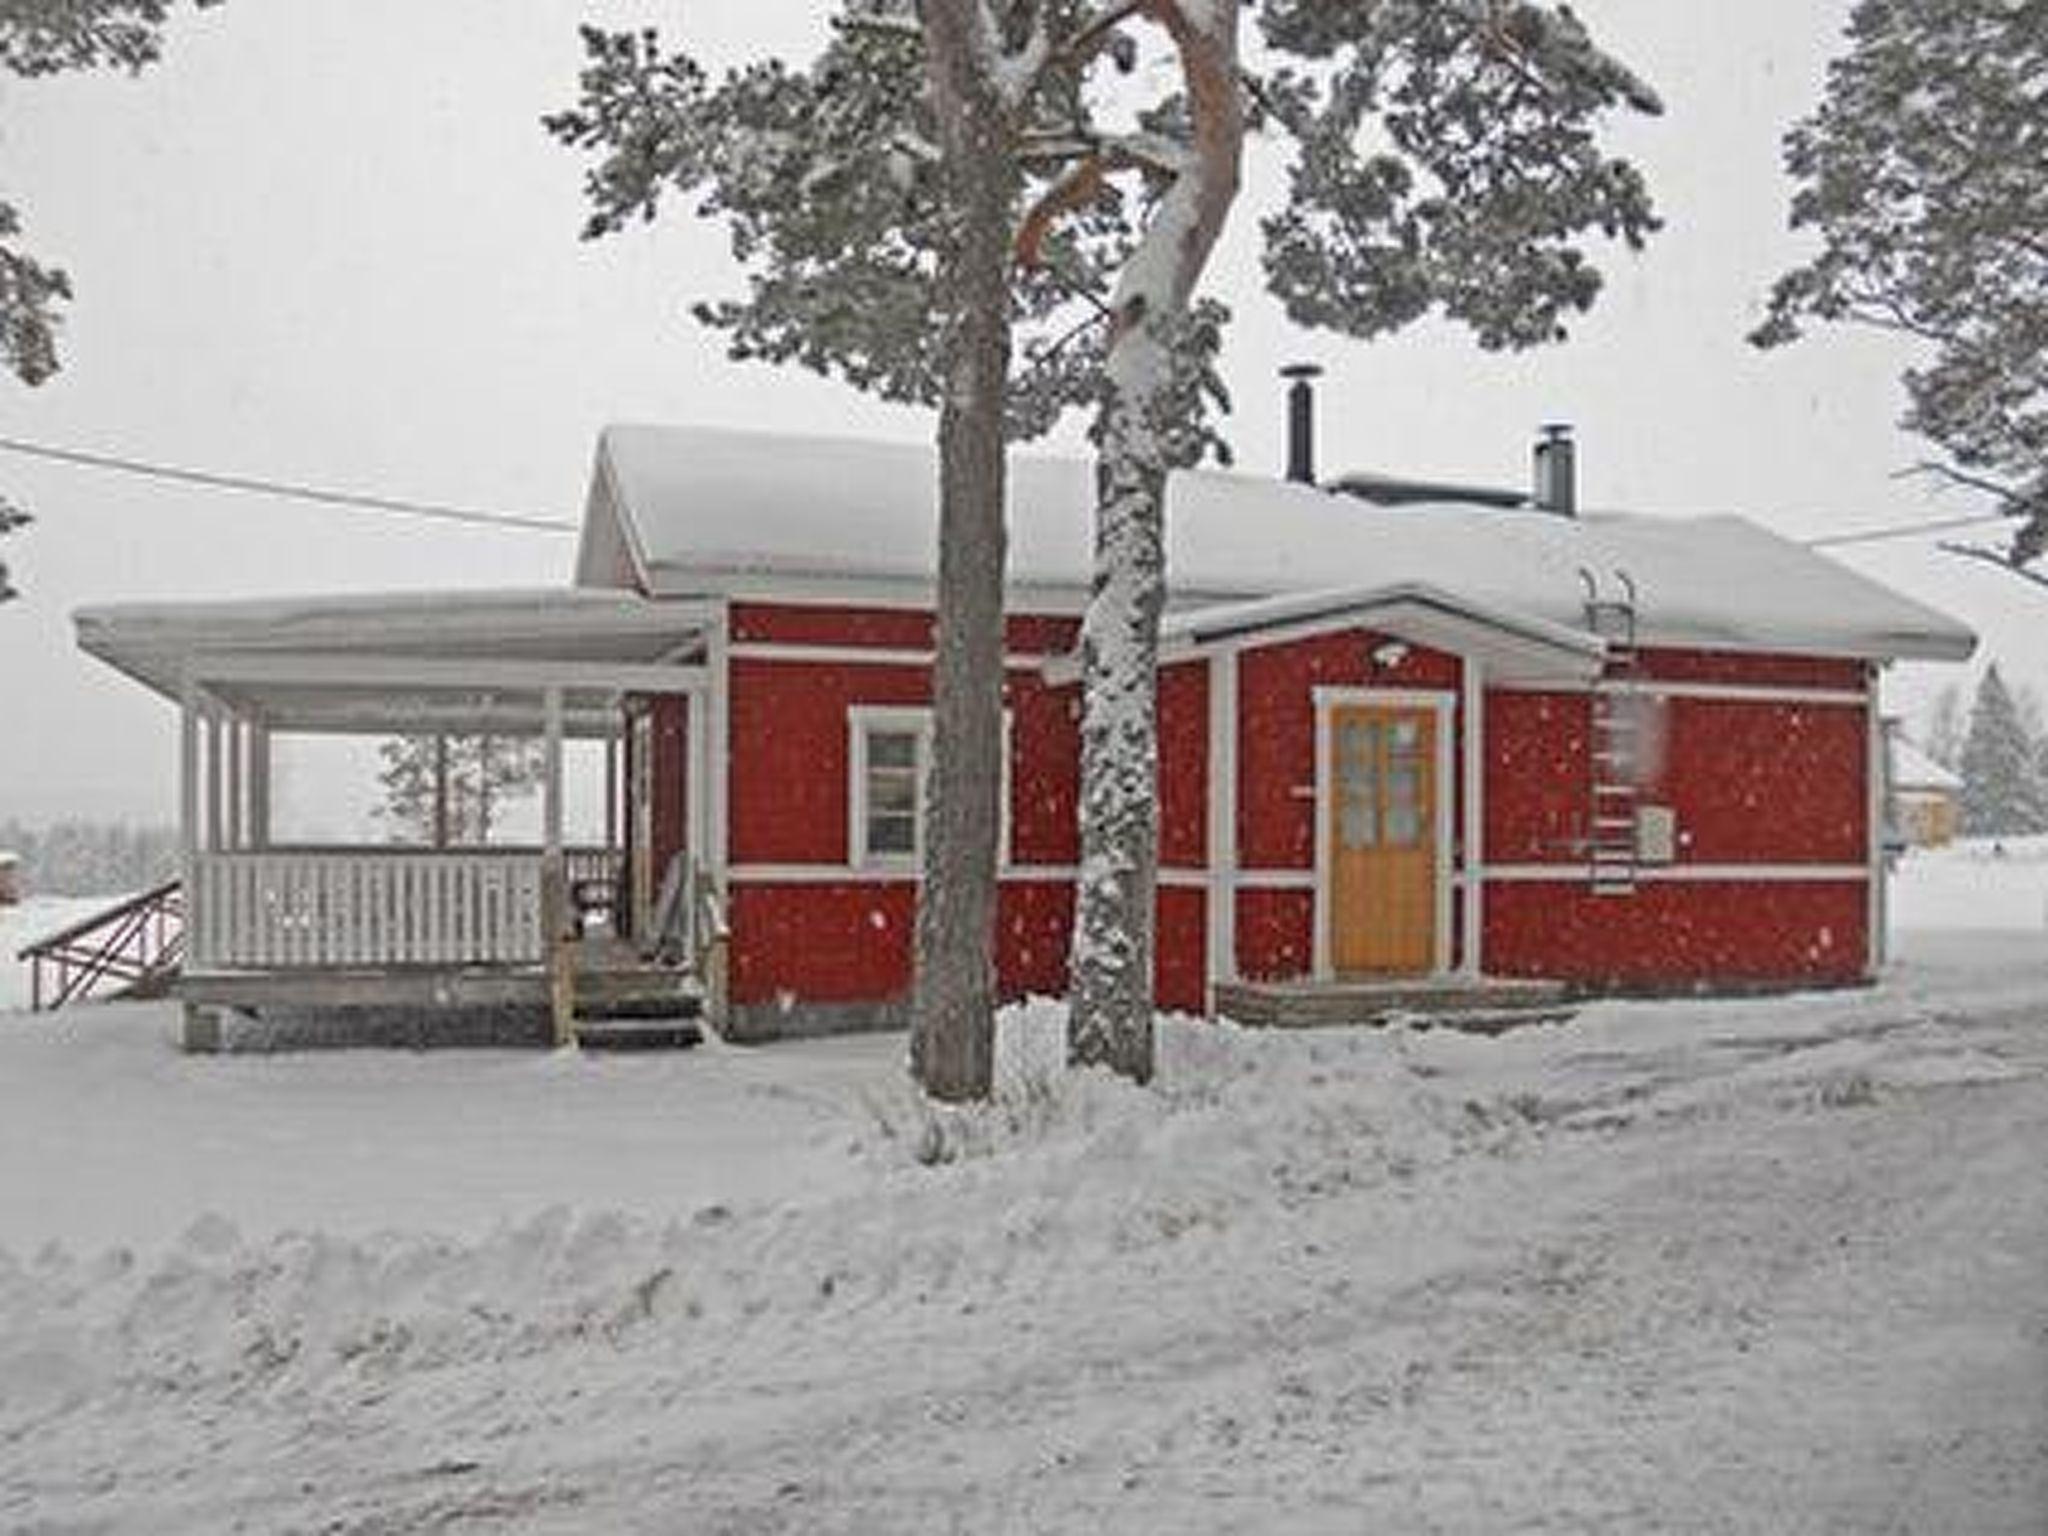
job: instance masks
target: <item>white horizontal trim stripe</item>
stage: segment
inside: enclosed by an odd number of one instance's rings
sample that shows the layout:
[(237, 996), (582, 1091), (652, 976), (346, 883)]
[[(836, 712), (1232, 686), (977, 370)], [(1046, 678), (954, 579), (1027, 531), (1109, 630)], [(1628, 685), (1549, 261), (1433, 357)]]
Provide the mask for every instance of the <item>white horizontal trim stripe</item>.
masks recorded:
[(1318, 885), (1314, 869), (1257, 868), (1239, 870), (1227, 873), (1224, 878), (1236, 889), (1295, 889), (1314, 891)]
[[(1791, 882), (1862, 883), (1870, 878), (1870, 870), (1863, 864), (1790, 864), (1786, 863), (1702, 864), (1638, 867), (1633, 875), (1637, 883), (1786, 883)], [(1591, 878), (1585, 862), (1550, 864), (1490, 865), (1480, 871), (1483, 881), (1498, 883), (1533, 883), (1584, 884)]]
[[(1691, 864), (1639, 867), (1635, 873), (1636, 882), (1715, 883), (1863, 883), (1870, 871), (1862, 864), (1750, 864)], [(914, 866), (857, 867), (846, 864), (760, 864), (733, 865), (727, 872), (731, 881), (749, 884), (914, 884), (922, 877)], [(1582, 884), (1589, 880), (1588, 867), (1581, 862), (1485, 866), (1479, 873), (1482, 882)], [(1252, 869), (1221, 873), (1220, 878), (1234, 890), (1315, 890), (1314, 870)], [(1078, 868), (1068, 865), (1005, 865), (997, 876), (1004, 883), (1070, 883), (1078, 879)], [(1159, 871), (1159, 885), (1172, 888), (1205, 888), (1212, 876), (1201, 868), (1170, 868)], [(1450, 883), (1461, 886), (1467, 881), (1463, 872), (1453, 870)]]
[[(726, 870), (729, 881), (750, 884), (916, 884), (922, 877), (916, 865), (870, 865), (858, 867), (844, 863), (790, 864), (735, 864)], [(1075, 866), (1006, 865), (998, 871), (998, 880), (1007, 883), (1049, 883), (1072, 882), (1079, 877)], [(1171, 873), (1162, 871), (1162, 882)]]
[[(1872, 696), (1861, 690), (1775, 686), (1649, 679), (1601, 684), (1599, 689), (1606, 693), (1722, 702), (1785, 703), (1864, 707)], [(1502, 681), (1488, 686), (1510, 692), (1537, 692), (1581, 696), (1584, 690), (1562, 688), (1554, 684)]]
[[(908, 648), (831, 645), (796, 642), (734, 642), (727, 647), (728, 656), (737, 659), (778, 661), (822, 665), (859, 664), (901, 666), (931, 666), (935, 661), (934, 651)], [(1040, 654), (1008, 653), (1003, 664), (1009, 670), (1029, 670), (1039, 668), (1047, 658)]]
[[(919, 882), (921, 873), (914, 865), (772, 864), (736, 864), (727, 871), (730, 881), (749, 884), (903, 884)], [(1003, 883), (1072, 883), (1078, 879), (1078, 867), (1069, 865), (1004, 865), (997, 875)], [(1159, 870), (1158, 881), (1162, 887), (1181, 889), (1205, 889), (1210, 878), (1206, 869), (1176, 867)], [(1313, 875), (1304, 871), (1297, 880), (1293, 872), (1276, 872), (1275, 884), (1313, 885)], [(1247, 880), (1240, 884), (1257, 884), (1266, 882)]]

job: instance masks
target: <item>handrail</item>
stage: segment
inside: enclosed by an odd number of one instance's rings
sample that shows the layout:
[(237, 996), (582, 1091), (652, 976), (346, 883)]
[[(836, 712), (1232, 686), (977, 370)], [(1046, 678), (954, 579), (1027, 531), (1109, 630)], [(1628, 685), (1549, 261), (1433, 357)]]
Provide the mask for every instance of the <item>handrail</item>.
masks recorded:
[(722, 1031), (728, 1023), (730, 929), (715, 877), (710, 870), (692, 859), (689, 867), (692, 893), (690, 904), (690, 949), (692, 970), (705, 988), (705, 1020)]
[[(181, 882), (169, 881), (106, 909), (22, 949), (17, 958), (31, 962), (31, 1011), (60, 1008), (73, 1001), (90, 997), (100, 982), (110, 977), (138, 986), (167, 975), (182, 962), (185, 950), (184, 906)], [(45, 999), (44, 974), (46, 964), (56, 969), (55, 995)]]
[(72, 940), (97, 928), (112, 924), (140, 909), (158, 904), (177, 892), (182, 882), (173, 878), (134, 896), (115, 906), (103, 909), (55, 933), (46, 935), (19, 950), (15, 956), (18, 961), (32, 960), (40, 954), (68, 944)]

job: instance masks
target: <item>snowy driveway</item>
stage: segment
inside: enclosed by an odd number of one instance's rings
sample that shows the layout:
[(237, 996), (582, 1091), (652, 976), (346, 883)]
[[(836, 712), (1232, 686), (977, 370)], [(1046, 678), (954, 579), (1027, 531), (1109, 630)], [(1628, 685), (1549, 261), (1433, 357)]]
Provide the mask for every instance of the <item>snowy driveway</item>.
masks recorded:
[[(224, 1183), (251, 1213), (126, 1257), (50, 1253), (0, 1262), (0, 1528), (180, 1531), (1499, 1531), (2042, 1532), (2048, 1514), (2048, 958), (2034, 935), (1926, 940), (1880, 992), (1741, 1003), (1617, 1005), (1494, 1041), (1400, 1031), (1277, 1035), (1171, 1026), (1160, 1092), (1021, 1071), (1002, 1109), (935, 1133), (893, 1088), (889, 1041), (632, 1063), (489, 1057), (439, 1080), (441, 1058), (380, 1058), (213, 1063), (204, 1084), (113, 1042), (70, 1102), (161, 1118), (163, 1162), (212, 1114), (248, 1136), (275, 1105), (276, 1190)], [(566, 1209), (473, 1236), (358, 1237), (382, 1167), (388, 1203), (434, 1227), (433, 1203), (405, 1204), (439, 1116), (449, 1188), (484, 1201), (502, 1182), (584, 1190)], [(334, 1186), (283, 1173), (363, 1105), (383, 1103), (382, 1136)], [(30, 1035), (0, 1042), (0, 1100), (61, 1093)], [(485, 1136), (454, 1108), (497, 1093), (520, 1109)], [(303, 1234), (277, 1237), (267, 1202), (295, 1186)], [(77, 1205), (119, 1203), (101, 1171), (66, 1186)], [(492, 1174), (522, 1125), (541, 1151)], [(182, 1192), (160, 1216), (178, 1228), (203, 1193)]]

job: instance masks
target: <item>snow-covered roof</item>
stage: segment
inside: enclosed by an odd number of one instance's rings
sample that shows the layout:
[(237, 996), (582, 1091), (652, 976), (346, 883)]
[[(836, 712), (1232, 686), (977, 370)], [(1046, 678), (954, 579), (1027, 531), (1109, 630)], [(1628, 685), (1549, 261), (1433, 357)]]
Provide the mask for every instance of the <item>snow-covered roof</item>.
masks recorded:
[[(1177, 608), (1299, 594), (1428, 587), (1468, 605), (1576, 630), (1585, 624), (1585, 572), (1611, 598), (1626, 575), (1637, 590), (1641, 640), (1669, 645), (1877, 658), (1964, 659), (1976, 643), (1967, 627), (1736, 515), (1673, 517), (1589, 511), (1575, 517), (1445, 503), (1385, 509), (1313, 487), (1236, 474), (1199, 470), (1174, 476), (1169, 494), (1167, 567)], [(578, 584), (672, 595), (844, 593), (850, 583), (928, 596), (935, 564), (937, 471), (933, 451), (919, 445), (692, 427), (620, 425), (602, 433), (577, 571)], [(1010, 572), (1014, 598), (1077, 606), (1087, 594), (1094, 482), (1090, 461), (1018, 452), (1011, 457)]]
[[(236, 687), (278, 728), (345, 729), (393, 714), (400, 693), (414, 696), (402, 709), (421, 729), (522, 724), (535, 713), (533, 702), (483, 696), (456, 673), (513, 663), (585, 682), (570, 703), (574, 730), (605, 696), (604, 675), (701, 659), (704, 621), (699, 611), (616, 590), (560, 587), (421, 591), (95, 606), (74, 613), (79, 646), (172, 701), (181, 698), (188, 669), (217, 665), (221, 658), (289, 658), (309, 666), (324, 664), (339, 682), (310, 682), (281, 673), (261, 685), (245, 668)], [(445, 680), (407, 686), (406, 662), (417, 662), (420, 678)]]
[(1905, 790), (1933, 790), (1959, 792), (1963, 787), (1963, 781), (1958, 775), (1929, 756), (1909, 739), (1894, 735), (1891, 741), (1892, 782), (1895, 788)]
[(1404, 582), (1368, 589), (1323, 590), (1190, 608), (1167, 617), (1161, 627), (1162, 654), (1167, 657), (1255, 635), (1360, 625), (1449, 652), (1484, 656), (1497, 680), (1585, 682), (1600, 674), (1606, 659), (1607, 644), (1592, 632), (1467, 598), (1427, 582)]

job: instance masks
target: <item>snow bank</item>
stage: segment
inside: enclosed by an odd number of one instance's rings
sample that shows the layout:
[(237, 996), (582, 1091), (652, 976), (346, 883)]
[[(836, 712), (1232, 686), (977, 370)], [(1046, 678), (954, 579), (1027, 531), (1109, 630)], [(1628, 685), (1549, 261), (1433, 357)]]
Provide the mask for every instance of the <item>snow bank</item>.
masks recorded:
[[(792, 1099), (837, 1091), (852, 1112), (818, 1118), (842, 1138), (814, 1157), (757, 1116), (774, 1097), (745, 1096), (756, 1122), (719, 1160), (728, 1198), (676, 1178), (666, 1219), (593, 1210), (608, 1192), (595, 1156), (584, 1210), (562, 1204), (469, 1241), (453, 1235), (252, 1233), (209, 1213), (152, 1255), (121, 1246), (88, 1257), (53, 1243), (32, 1254), (0, 1252), (0, 1432), (48, 1414), (155, 1394), (363, 1392), (401, 1375), (637, 1341), (765, 1328), (801, 1336), (912, 1295), (969, 1307), (1121, 1255), (1196, 1238), (1248, 1253), (1285, 1244), (1304, 1210), (1473, 1157), (1512, 1158), (1551, 1133), (1726, 1112), (1743, 1100), (1827, 1109), (1926, 1086), (2003, 1080), (2013, 1069), (1960, 1041), (1911, 982), (1882, 995), (1836, 994), (1753, 1003), (1617, 1004), (1592, 1008), (1577, 1021), (1488, 1039), (1402, 1028), (1283, 1033), (1163, 1018), (1159, 1078), (1151, 1090), (1060, 1066), (1062, 1009), (1041, 1003), (1004, 1016), (997, 1101), (966, 1111), (933, 1107), (904, 1088), (891, 1055), (848, 1053), (822, 1074), (799, 1053), (759, 1052), (750, 1061), (788, 1067)], [(671, 1151), (680, 1157), (726, 1097), (714, 1081), (750, 1058), (718, 1051), (678, 1062)], [(747, 1159), (786, 1152), (814, 1174), (836, 1162), (841, 1177), (751, 1180)], [(302, 1059), (247, 1065), (277, 1086), (320, 1065)], [(364, 1059), (380, 1074), (404, 1078), (407, 1062), (377, 1053)], [(454, 1141), (444, 1149), (451, 1178), (474, 1179)], [(576, 1062), (540, 1062), (565, 1094)], [(319, 1190), (304, 1191), (308, 1227), (325, 1224)], [(507, 1086), (499, 1069), (474, 1086), (486, 1095)], [(230, 1074), (243, 1064), (214, 1061), (195, 1070)], [(2006, 982), (2039, 991), (2040, 974)]]
[(1958, 929), (2022, 930), (2048, 935), (2048, 837), (1962, 840), (1941, 849), (1910, 849), (1901, 861), (1891, 885), (1891, 922), (1895, 931)]

